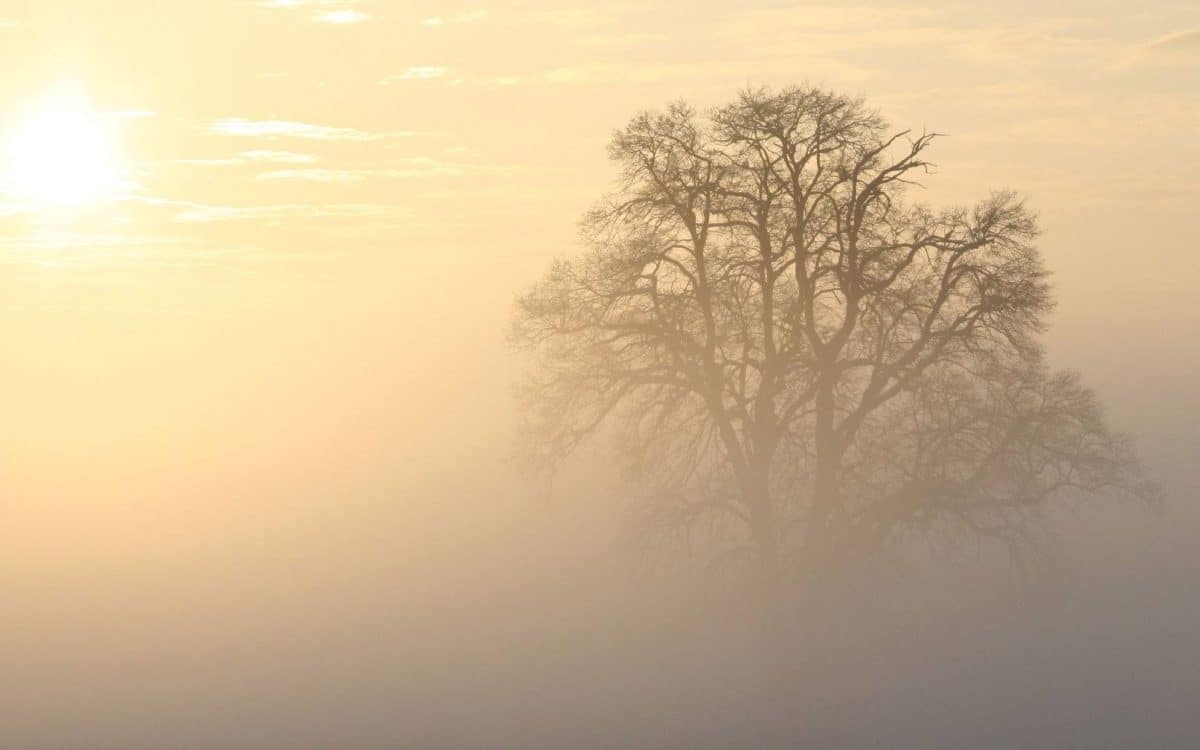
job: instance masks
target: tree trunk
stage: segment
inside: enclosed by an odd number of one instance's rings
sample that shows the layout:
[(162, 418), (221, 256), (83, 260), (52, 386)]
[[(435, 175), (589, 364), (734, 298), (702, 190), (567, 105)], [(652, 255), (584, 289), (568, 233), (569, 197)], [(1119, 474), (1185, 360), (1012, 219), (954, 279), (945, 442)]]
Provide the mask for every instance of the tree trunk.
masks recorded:
[(805, 542), (805, 556), (811, 572), (816, 573), (827, 564), (833, 552), (832, 525), (831, 520), (839, 499), (838, 477), (841, 459), (841, 450), (835, 428), (835, 401), (833, 380), (827, 378), (819, 386), (815, 404), (815, 438), (816, 462), (811, 509)]
[(777, 621), (781, 599), (781, 565), (777, 522), (769, 491), (769, 458), (760, 456), (748, 464), (749, 474), (745, 487), (750, 514), (752, 539), (755, 555), (755, 578), (757, 589), (756, 594), (765, 622)]

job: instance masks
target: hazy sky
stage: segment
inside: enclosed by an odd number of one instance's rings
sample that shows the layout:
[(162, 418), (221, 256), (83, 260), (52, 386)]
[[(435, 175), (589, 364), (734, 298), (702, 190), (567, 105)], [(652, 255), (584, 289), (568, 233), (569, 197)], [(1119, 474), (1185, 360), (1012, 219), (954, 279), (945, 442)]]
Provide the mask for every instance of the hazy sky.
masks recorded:
[[(1047, 230), (1042, 244), (1061, 301), (1048, 342), (1055, 363), (1079, 369), (1104, 398), (1115, 426), (1136, 433), (1147, 462), (1177, 499), (1196, 492), (1200, 260), (1200, 7), (1192, 0), (1091, 0), (899, 3), (675, 2), (402, 2), (398, 0), (0, 0), (0, 141), (55, 90), (79, 91), (114, 135), (126, 183), (104, 201), (66, 210), (0, 193), (0, 666), (24, 677), (26, 691), (0, 698), (22, 711), (9, 736), (59, 749), (102, 726), (111, 738), (145, 738), (120, 721), (147, 689), (168, 696), (157, 708), (184, 725), (195, 717), (175, 705), (221, 693), (233, 727), (247, 695), (278, 716), (328, 698), (320, 691), (292, 702), (254, 687), (303, 681), (306, 672), (402, 669), (406, 636), (484, 608), (493, 611), (523, 586), (522, 571), (544, 568), (534, 553), (514, 562), (507, 541), (544, 521), (507, 511), (524, 500), (504, 461), (511, 437), (513, 364), (502, 343), (513, 295), (574, 244), (577, 218), (614, 178), (604, 153), (607, 136), (639, 110), (682, 98), (702, 107), (723, 102), (747, 85), (815, 83), (865, 96), (897, 125), (949, 134), (935, 147), (930, 202), (971, 202), (997, 187), (1027, 195)], [(95, 716), (57, 734), (41, 731), (63, 705)], [(379, 660), (361, 645), (378, 638), (401, 644)]]
[[(0, 206), (0, 322), (8, 339), (5, 442), (44, 461), (70, 424), (77, 440), (143, 439), (223, 414), (233, 414), (236, 394), (260, 400), (257, 376), (273, 382), (269, 398), (300, 400), (345, 420), (346, 404), (319, 404), (309, 379), (330, 376), (329, 392), (346, 393), (341, 377), (399, 386), (387, 395), (349, 388), (382, 431), (396, 431), (394, 408), (429, 455), (444, 437), (490, 447), (506, 433), (504, 420), (485, 419), (484, 438), (446, 426), (508, 409), (499, 373), (503, 326), (513, 294), (574, 243), (576, 218), (610, 185), (605, 139), (638, 110), (681, 97), (706, 107), (749, 85), (812, 82), (865, 95), (900, 126), (949, 133), (933, 152), (942, 172), (929, 180), (929, 200), (969, 202), (998, 187), (1028, 195), (1047, 231), (1043, 244), (1062, 301), (1049, 342), (1058, 361), (1083, 370), (1109, 402), (1117, 422), (1151, 441), (1151, 463), (1173, 450), (1178, 460), (1197, 442), (1191, 415), (1200, 403), (1188, 380), (1200, 361), (1192, 333), (1200, 324), (1200, 267), (1195, 250), (1200, 162), (1200, 10), (1191, 2), (858, 3), (514, 3), (485, 5), (341, 0), (34, 2), (0, 1), (1, 129), (11, 131), (27, 109), (65, 85), (83, 93), (113, 128), (130, 185), (121, 200), (60, 216), (7, 198)], [(343, 426), (355, 446), (367, 439), (355, 424)]]

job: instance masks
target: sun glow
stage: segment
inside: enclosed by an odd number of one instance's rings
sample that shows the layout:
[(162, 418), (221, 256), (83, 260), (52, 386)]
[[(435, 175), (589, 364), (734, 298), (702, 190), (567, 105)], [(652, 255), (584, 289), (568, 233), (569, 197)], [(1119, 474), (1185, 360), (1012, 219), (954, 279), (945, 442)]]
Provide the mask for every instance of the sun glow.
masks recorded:
[(119, 198), (130, 186), (120, 163), (110, 120), (90, 110), (85, 97), (73, 90), (59, 90), (36, 102), (14, 123), (7, 139), (5, 171), (0, 176), (0, 188), (9, 198), (52, 207), (74, 207)]

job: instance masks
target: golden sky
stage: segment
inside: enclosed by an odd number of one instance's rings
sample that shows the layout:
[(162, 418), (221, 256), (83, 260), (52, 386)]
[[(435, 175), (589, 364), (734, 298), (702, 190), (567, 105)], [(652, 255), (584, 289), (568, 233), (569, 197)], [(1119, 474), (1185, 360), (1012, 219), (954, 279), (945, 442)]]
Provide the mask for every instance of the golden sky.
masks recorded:
[[(1060, 303), (1048, 341), (1054, 363), (1079, 369), (1109, 405), (1115, 427), (1136, 432), (1148, 463), (1175, 491), (1197, 487), (1187, 468), (1197, 444), (1200, 307), (1200, 7), (1192, 0), (1064, 0), (884, 2), (428, 2), (382, 0), (0, 0), (0, 283), (0, 581), (5, 655), (34, 685), (63, 666), (55, 661), (97, 639), (153, 678), (153, 657), (125, 649), (130, 639), (196, 655), (255, 650), (265, 618), (309, 619), (322, 638), (349, 626), (320, 619), (330, 605), (370, 618), (379, 591), (427, 595), (429, 574), (470, 587), (489, 557), (462, 558), (461, 547), (519, 525), (494, 493), (513, 484), (504, 460), (512, 433), (512, 364), (502, 342), (513, 297), (555, 257), (575, 249), (576, 220), (611, 184), (605, 140), (637, 111), (682, 98), (704, 107), (728, 100), (743, 86), (810, 82), (865, 96), (898, 125), (947, 133), (932, 153), (940, 168), (927, 189), (929, 201), (970, 203), (995, 188), (1011, 188), (1027, 196), (1047, 230), (1042, 243)], [(14, 147), (48, 109), (93, 123), (38, 146), (36, 161), (14, 164)], [(98, 158), (87, 184), (62, 157)], [(78, 136), (101, 132), (111, 142), (96, 150)], [(59, 190), (86, 194), (65, 205), (46, 196)], [(86, 635), (69, 624), (85, 614), (96, 619)], [(462, 528), (463, 507), (488, 509)], [(61, 175), (40, 185), (39, 163)], [(91, 674), (104, 685), (108, 668), (97, 662)], [(29, 656), (47, 642), (59, 656)]]
[(1031, 195), (1049, 218), (1119, 210), (1133, 226), (1148, 203), (1158, 209), (1194, 198), (1198, 119), (1196, 109), (1200, 28), (1194, 3), (1157, 0), (1131, 5), (1117, 2), (893, 3), (515, 3), (468, 5), (373, 0), (219, 0), (215, 2), (7, 2), (0, 4), (0, 35), (6, 69), (0, 90), (7, 114), (65, 84), (84, 91), (95, 109), (110, 116), (134, 185), (124, 201), (96, 216), (52, 229), (17, 206), (0, 209), (7, 254), (46, 264), (93, 254), (155, 262), (221, 263), (220, 258), (277, 260), (286, 255), (384, 250), (417, 262), (472, 262), (501, 253), (543, 257), (552, 245), (569, 242), (571, 218), (608, 183), (603, 144), (609, 132), (637, 110), (681, 96), (702, 105), (722, 100), (742, 86), (810, 81), (865, 95), (899, 124), (950, 133), (938, 152), (946, 169), (933, 195), (958, 195), (1004, 184)]
[[(865, 95), (899, 125), (948, 133), (935, 151), (942, 173), (929, 181), (929, 200), (970, 202), (993, 188), (1012, 188), (1028, 196), (1043, 218), (1048, 263), (1058, 275), (1060, 339), (1077, 355), (1102, 365), (1112, 340), (1151, 356), (1182, 356), (1187, 342), (1169, 333), (1197, 323), (1196, 305), (1182, 305), (1200, 280), (1194, 248), (1200, 148), (1200, 13), (1194, 2), (1063, 0), (1057, 2), (805, 3), (774, 2), (449, 4), (374, 0), (58, 1), (0, 2), (1, 129), (9, 141), (38, 104), (66, 89), (81, 98), (112, 134), (125, 182), (111, 201), (58, 212), (11, 195), (0, 197), (0, 244), (7, 323), (62, 294), (78, 305), (119, 306), (132, 318), (239, 316), (252, 328), (274, 302), (301, 317), (276, 335), (295, 337), (301, 320), (380, 296), (371, 327), (413, 328), (407, 316), (437, 300), (439, 319), (498, 357), (492, 343), (512, 295), (555, 255), (572, 250), (576, 217), (610, 185), (605, 138), (636, 111), (682, 97), (705, 107), (748, 85), (812, 82)], [(441, 384), (450, 361), (435, 356), (422, 365)], [(17, 333), (45, 340), (34, 326)]]
[[(1197, 406), (1189, 375), (1200, 362), (1195, 344), (1200, 146), (1200, 11), (1193, 2), (1116, 1), (872, 3), (427, 3), (380, 0), (33, 1), (0, 1), (0, 138), (11, 147), (62, 96), (104, 128), (115, 175), (89, 200), (61, 207), (16, 188), (0, 194), (0, 332), (5, 338), (0, 438), (13, 482), (48, 483), (41, 469), (61, 464), (70, 478), (112, 452), (96, 471), (177, 474), (181, 452), (223, 466), (279, 461), (371, 476), (396, 464), (431, 475), (464, 452), (500, 459), (511, 416), (502, 335), (513, 295), (557, 255), (573, 251), (576, 219), (611, 183), (605, 139), (637, 111), (681, 97), (706, 107), (748, 85), (814, 82), (868, 97), (898, 125), (948, 133), (933, 153), (941, 173), (929, 179), (928, 200), (970, 202), (995, 187), (1026, 194), (1047, 228), (1043, 244), (1061, 302), (1050, 342), (1057, 361), (1082, 369), (1111, 404), (1118, 424), (1158, 436), (1168, 453), (1188, 444), (1179, 406)], [(45, 142), (25, 170), (87, 149), (69, 135)]]

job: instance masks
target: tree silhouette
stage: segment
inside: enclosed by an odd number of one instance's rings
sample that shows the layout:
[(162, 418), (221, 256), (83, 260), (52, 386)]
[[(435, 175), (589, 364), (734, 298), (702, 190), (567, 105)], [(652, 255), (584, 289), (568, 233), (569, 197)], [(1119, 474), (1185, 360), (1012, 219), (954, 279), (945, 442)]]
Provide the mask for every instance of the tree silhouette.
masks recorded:
[(556, 262), (543, 280), (518, 299), (512, 340), (537, 361), (521, 395), (528, 418), (521, 446), (532, 466), (550, 469), (605, 424), (614, 425), (631, 475), (644, 490), (643, 518), (656, 529), (713, 545), (714, 555), (751, 562), (769, 589), (794, 575), (819, 574), (868, 556), (905, 534), (952, 530), (1023, 545), (1035, 540), (1050, 500), (1113, 490), (1145, 498), (1152, 495), (1126, 439), (1108, 431), (1095, 398), (1073, 375), (1048, 370), (1037, 340), (1052, 304), (1034, 216), (1013, 193), (996, 193), (970, 208), (935, 209), (905, 201), (915, 180), (931, 172), (926, 154), (937, 134), (889, 131), (887, 123), (860, 100), (813, 88), (749, 91), (703, 118), (685, 103), (636, 117), (611, 139), (610, 156), (622, 168), (619, 188), (583, 220), (586, 254)]

